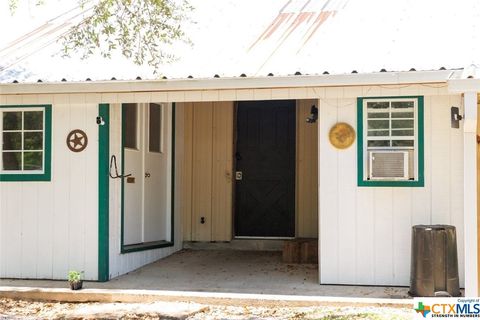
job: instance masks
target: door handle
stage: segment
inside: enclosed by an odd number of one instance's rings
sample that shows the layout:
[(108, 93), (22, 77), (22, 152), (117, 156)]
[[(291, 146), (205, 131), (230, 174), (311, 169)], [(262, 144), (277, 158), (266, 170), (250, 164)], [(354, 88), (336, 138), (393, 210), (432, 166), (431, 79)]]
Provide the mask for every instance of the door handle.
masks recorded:
[[(114, 155), (112, 155), (110, 160), (109, 173), (110, 178), (114, 179), (121, 178), (121, 179), (130, 177), (133, 174), (122, 175), (124, 174), (120, 175), (118, 172), (116, 156)], [(113, 175), (112, 173), (113, 169), (115, 173)]]
[(150, 178), (151, 176), (151, 174), (147, 172), (145, 174), (145, 178)]

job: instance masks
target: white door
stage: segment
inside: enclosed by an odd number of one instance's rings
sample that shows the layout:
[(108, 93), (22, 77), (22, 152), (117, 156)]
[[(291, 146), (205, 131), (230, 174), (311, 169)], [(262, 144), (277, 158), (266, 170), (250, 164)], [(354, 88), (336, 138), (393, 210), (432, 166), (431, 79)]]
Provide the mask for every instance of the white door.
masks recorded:
[(170, 154), (169, 150), (169, 142), (165, 140), (166, 135), (169, 130), (170, 121), (167, 121), (168, 115), (167, 105), (161, 104), (150, 103), (147, 109), (148, 115), (148, 123), (145, 134), (148, 139), (145, 151), (145, 179), (144, 190), (145, 194), (144, 211), (144, 220), (145, 224), (144, 233), (144, 242), (149, 242), (167, 239), (168, 233), (166, 220), (170, 212), (170, 195), (169, 191), (171, 184), (169, 165)]
[(143, 165), (144, 143), (143, 134), (139, 134), (142, 130), (144, 119), (144, 109), (137, 104), (123, 104), (123, 132), (124, 174), (132, 175), (123, 180), (124, 186), (124, 245), (143, 243), (143, 200), (144, 170)]
[(128, 245), (164, 241), (170, 241), (171, 191), (171, 128), (171, 108), (169, 104), (151, 103), (147, 104), (123, 104), (123, 119), (124, 173), (132, 175), (124, 179), (124, 245)]

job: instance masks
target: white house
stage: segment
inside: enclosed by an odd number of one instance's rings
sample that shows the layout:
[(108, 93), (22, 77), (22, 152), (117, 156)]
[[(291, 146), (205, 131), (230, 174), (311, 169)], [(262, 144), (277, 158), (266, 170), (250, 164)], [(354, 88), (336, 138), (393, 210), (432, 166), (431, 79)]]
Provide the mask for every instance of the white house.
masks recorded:
[[(51, 57), (56, 45), (44, 45), (65, 21), (54, 19), (35, 32), (0, 43), (0, 81), (0, 278), (64, 279), (68, 269), (84, 270), (86, 279), (106, 281), (182, 249), (184, 241), (229, 241), (236, 238), (282, 239), (300, 237), (319, 238), (319, 278), (321, 284), (409, 285), (411, 248), (411, 226), (419, 224), (451, 224), (457, 231), (460, 284), (469, 296), (478, 296), (477, 131), (478, 93), (480, 89), (479, 71), (474, 64), (479, 58), (478, 31), (479, 7), (475, 1), (456, 2), (374, 1), (290, 1), (194, 2), (198, 31), (192, 31), (193, 48), (178, 47), (179, 62), (165, 68), (168, 79), (156, 79), (146, 71), (115, 59), (108, 65)], [(338, 124), (349, 129), (336, 136), (331, 130)], [(318, 109), (318, 121), (309, 124), (305, 119)], [(125, 80), (113, 80), (115, 69)], [(463, 118), (455, 123), (455, 109)]]

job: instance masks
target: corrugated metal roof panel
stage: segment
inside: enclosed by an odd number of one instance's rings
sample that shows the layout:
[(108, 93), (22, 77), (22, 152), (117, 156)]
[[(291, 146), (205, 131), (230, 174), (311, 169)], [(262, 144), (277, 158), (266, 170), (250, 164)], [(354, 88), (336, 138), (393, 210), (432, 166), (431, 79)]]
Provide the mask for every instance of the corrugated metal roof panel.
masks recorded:
[[(237, 76), (243, 73), (248, 76), (287, 75), (297, 72), (304, 74), (322, 74), (326, 69), (331, 74), (345, 74), (355, 70), (360, 73), (376, 72), (380, 70), (437, 70), (441, 67), (452, 68), (463, 67), (480, 62), (480, 43), (479, 39), (480, 3), (475, 0), (456, 1), (452, 0), (404, 0), (400, 1), (372, 0), (241, 0), (190, 0), (195, 8), (192, 18), (197, 23), (185, 27), (193, 43), (193, 47), (183, 44), (177, 44), (171, 48), (179, 58), (178, 62), (163, 67), (160, 75), (166, 75), (170, 78), (185, 78), (191, 74), (194, 78)], [(0, 82), (10, 82), (14, 79), (33, 82), (40, 78), (45, 81), (58, 81), (63, 78), (70, 80), (105, 80), (114, 77), (118, 79), (135, 79), (138, 75), (143, 79), (159, 78), (148, 66), (137, 66), (119, 56), (108, 61), (98, 56), (83, 61), (78, 58), (61, 58), (59, 54), (60, 46), (54, 41), (68, 30), (69, 26), (82, 18), (83, 11), (74, 5), (75, 1), (63, 1), (54, 19), (45, 18), (47, 14), (38, 19), (33, 19), (16, 34), (0, 38)], [(0, 25), (5, 31), (12, 25), (19, 25), (18, 20), (25, 16), (5, 17), (0, 9)], [(16, 33), (16, 28), (10, 28), (12, 33)]]

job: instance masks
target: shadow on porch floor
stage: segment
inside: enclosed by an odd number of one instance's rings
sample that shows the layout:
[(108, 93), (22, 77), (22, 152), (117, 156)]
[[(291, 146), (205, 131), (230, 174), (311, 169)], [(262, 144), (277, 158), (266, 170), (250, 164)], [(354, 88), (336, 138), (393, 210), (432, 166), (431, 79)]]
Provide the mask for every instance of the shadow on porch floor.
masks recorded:
[(287, 264), (282, 262), (281, 252), (269, 251), (208, 250), (183, 250), (167, 258), (156, 262), (113, 280), (107, 284), (109, 288), (136, 289), (156, 289), (165, 290), (218, 292), (302, 295), (383, 298), (408, 298), (408, 288), (402, 287), (339, 286), (318, 284), (318, 268), (316, 264)]
[[(316, 264), (287, 264), (282, 262), (281, 252), (266, 251), (208, 250), (191, 250), (187, 249), (105, 283), (87, 282), (84, 287), (88, 288), (111, 289), (133, 289), (212, 292), (265, 294), (344, 297), (379, 298), (408, 298), (408, 287), (349, 286), (337, 285), (318, 285), (318, 270)], [(0, 286), (18, 286), (55, 287), (62, 286), (63, 282), (57, 281), (44, 281), (0, 280)]]

